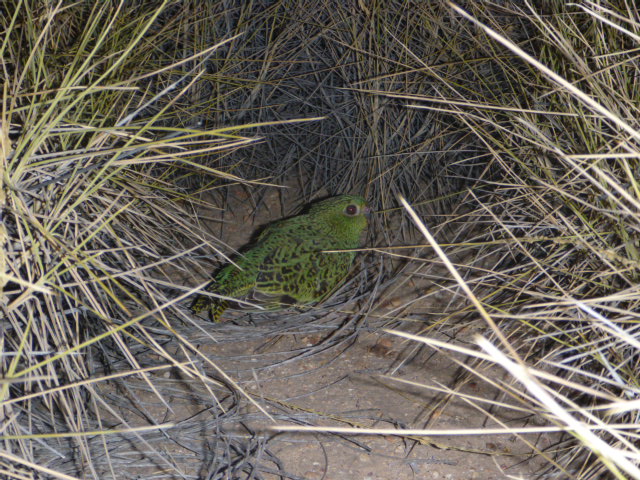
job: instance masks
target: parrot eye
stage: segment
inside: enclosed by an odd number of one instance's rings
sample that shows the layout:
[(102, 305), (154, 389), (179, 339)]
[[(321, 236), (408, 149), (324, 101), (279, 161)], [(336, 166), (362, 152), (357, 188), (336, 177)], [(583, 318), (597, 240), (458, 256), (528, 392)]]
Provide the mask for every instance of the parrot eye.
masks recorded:
[(357, 205), (351, 204), (352, 205), (348, 205), (345, 209), (345, 213), (350, 216), (353, 216), (359, 213), (359, 209)]

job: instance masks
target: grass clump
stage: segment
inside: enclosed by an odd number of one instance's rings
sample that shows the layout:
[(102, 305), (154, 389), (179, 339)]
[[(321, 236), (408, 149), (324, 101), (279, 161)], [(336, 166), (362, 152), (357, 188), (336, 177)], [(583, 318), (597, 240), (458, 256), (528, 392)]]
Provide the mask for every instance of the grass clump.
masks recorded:
[[(580, 5), (555, 2), (535, 5), (512, 3), (499, 8), (449, 4), (451, 14), (432, 18), (450, 32), (448, 47), (458, 55), (457, 77), (438, 75), (439, 65), (425, 64), (422, 71), (434, 84), (435, 94), (407, 95), (397, 89), (377, 93), (407, 100), (409, 107), (447, 113), (477, 137), (485, 167), (468, 188), (466, 218), (482, 221), (482, 228), (467, 229), (467, 239), (444, 250), (453, 258), (467, 257), (452, 269), (461, 271), (458, 280), (476, 307), (449, 308), (448, 317), (474, 318), (479, 309), (502, 353), (483, 339), (478, 350), (449, 347), (428, 338), (418, 339), (439, 349), (447, 348), (477, 359), (466, 379), (476, 376), (491, 384), (487, 363), (503, 365), (516, 383), (497, 382), (507, 401), (501, 408), (526, 409), (553, 429), (569, 432), (569, 440), (549, 456), (550, 466), (570, 478), (640, 478), (636, 463), (638, 452), (634, 434), (637, 375), (638, 264), (640, 133), (637, 122), (640, 93), (635, 78), (638, 13), (625, 2)], [(491, 417), (491, 409), (480, 398), (472, 404)], [(442, 323), (435, 323), (422, 331), (436, 332)], [(412, 306), (407, 304), (402, 314), (411, 314)]]
[[(179, 23), (170, 2), (106, 2), (93, 3), (10, 2), (3, 6), (1, 50), (3, 85), (0, 121), (1, 242), (0, 389), (0, 468), (6, 478), (118, 478), (121, 464), (142, 474), (159, 465), (170, 473), (183, 472), (195, 453), (169, 460), (153, 436), (176, 425), (148, 411), (146, 405), (168, 405), (165, 395), (156, 385), (157, 377), (175, 371), (193, 381), (201, 402), (214, 410), (213, 423), (234, 414), (235, 389), (193, 345), (183, 344), (184, 356), (167, 351), (154, 329), (160, 326), (171, 333), (178, 317), (189, 320), (177, 306), (193, 290), (183, 284), (184, 272), (193, 272), (194, 262), (188, 255), (198, 248), (216, 249), (216, 240), (196, 223), (193, 212), (199, 201), (184, 188), (191, 178), (215, 184), (243, 181), (226, 167), (216, 168), (211, 159), (255, 141), (237, 133), (243, 127), (207, 128), (194, 105), (195, 83), (207, 73), (206, 62), (230, 39), (219, 38), (202, 48), (169, 49), (187, 26)], [(229, 454), (220, 468), (233, 471), (238, 454)], [(132, 392), (142, 384), (150, 390), (143, 399)], [(125, 409), (138, 412), (138, 419), (122, 416)], [(218, 425), (218, 441), (225, 445), (224, 434)]]
[[(202, 257), (215, 257), (224, 248), (198, 214), (208, 201), (223, 209), (230, 204), (230, 185), (244, 184), (247, 201), (257, 208), (270, 201), (274, 184), (294, 187), (296, 195), (280, 194), (283, 216), (316, 195), (363, 192), (375, 211), (369, 245), (379, 246), (363, 269), (356, 292), (372, 291), (349, 325), (412, 327), (420, 333), (450, 332), (455, 319), (480, 319), (492, 344), (482, 339), (472, 348), (408, 336), (450, 353), (469, 374), (447, 389), (424, 385), (451, 399), (469, 378), (479, 377), (503, 391), (505, 401), (463, 397), (491, 419), (495, 407), (525, 413), (553, 431), (568, 433), (558, 449), (530, 448), (569, 479), (636, 477), (637, 365), (639, 186), (637, 47), (640, 18), (629, 2), (585, 3), (468, 2), (459, 7), (448, 2), (359, 2), (356, 7), (339, 2), (83, 2), (70, 4), (14, 1), (0, 7), (3, 88), (0, 121), (1, 288), (0, 387), (0, 462), (7, 477), (114, 478), (160, 472), (166, 477), (240, 478), (285, 471), (267, 446), (269, 436), (240, 425), (249, 396), (193, 342), (182, 326), (199, 331), (199, 343), (216, 340), (179, 306), (211, 273)], [(421, 297), (385, 311), (386, 298), (406, 284), (439, 286)], [(401, 195), (444, 247), (442, 259), (424, 254), (437, 249), (434, 242), (422, 244), (422, 224), (401, 213)], [(434, 290), (450, 293), (445, 308), (421, 309), (435, 298)], [(486, 370), (500, 363), (515, 382), (494, 379)], [(177, 403), (191, 411), (188, 419), (175, 415)]]

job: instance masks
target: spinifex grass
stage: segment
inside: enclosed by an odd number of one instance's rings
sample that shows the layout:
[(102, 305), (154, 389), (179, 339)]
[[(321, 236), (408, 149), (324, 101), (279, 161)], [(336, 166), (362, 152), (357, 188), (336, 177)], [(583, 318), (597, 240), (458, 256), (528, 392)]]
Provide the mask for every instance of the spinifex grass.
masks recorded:
[[(219, 244), (202, 230), (191, 214), (200, 204), (199, 193), (228, 183), (297, 177), (300, 204), (314, 194), (365, 193), (374, 210), (373, 231), (380, 232), (369, 271), (374, 294), (368, 296), (369, 325), (407, 321), (432, 331), (455, 325), (454, 318), (475, 318), (476, 308), (451, 300), (443, 316), (433, 307), (425, 317), (414, 299), (378, 316), (381, 289), (389, 297), (411, 282), (437, 284), (427, 301), (448, 290), (455, 301), (458, 288), (418, 249), (384, 249), (417, 243), (413, 225), (398, 207), (397, 194), (402, 194), (449, 244), (445, 250), (503, 337), (499, 345), (509, 359), (551, 374), (535, 381), (554, 382), (557, 403), (590, 426), (590, 432), (633, 458), (636, 453), (626, 425), (636, 424), (638, 269), (638, 93), (636, 49), (640, 22), (631, 2), (569, 4), (558, 0), (531, 9), (521, 2), (467, 2), (465, 6), (492, 34), (445, 2), (389, 2), (76, 2), (4, 2), (0, 8), (3, 87), (0, 136), (2, 177), (1, 278), (3, 284), (0, 401), (3, 474), (19, 476), (51, 468), (79, 477), (132, 476), (154, 459), (167, 477), (184, 475), (179, 465), (196, 465), (196, 440), (169, 460), (157, 451), (170, 423), (154, 416), (154, 407), (172, 408), (164, 391), (177, 395), (177, 378), (187, 379), (198, 405), (215, 406), (215, 421), (207, 417), (221, 456), (212, 455), (211, 477), (251, 470), (233, 452), (265, 453), (263, 440), (227, 436), (221, 424), (237, 413), (237, 400), (214, 365), (175, 329), (176, 303), (190, 292), (185, 279), (207, 270), (192, 254), (210, 255)], [(568, 426), (549, 399), (505, 382), (500, 407), (536, 414), (575, 436), (562, 455), (547, 458), (576, 478), (597, 478), (624, 466), (585, 433)], [(258, 143), (239, 133), (253, 126), (270, 141)], [(134, 424), (120, 414), (133, 404), (140, 423)], [(180, 424), (189, 439), (197, 438), (195, 423)], [(259, 205), (268, 189), (251, 188), (252, 199)], [(485, 413), (484, 399), (461, 397)], [(325, 122), (287, 122), (294, 118), (322, 117)], [(139, 445), (138, 458), (130, 452), (131, 437)], [(456, 386), (440, 389), (451, 396)], [(135, 431), (153, 425), (158, 431)]]
[[(635, 4), (622, 1), (601, 3), (536, 2), (487, 7), (485, 2), (466, 2), (463, 9), (449, 3), (451, 16), (433, 12), (427, 5), (411, 14), (440, 27), (452, 55), (458, 54), (456, 76), (441, 74), (442, 65), (423, 61), (421, 70), (434, 84), (433, 93), (416, 96), (397, 89), (378, 88), (375, 93), (405, 100), (411, 108), (450, 113), (450, 118), (475, 134), (485, 152), (485, 174), (467, 194), (468, 217), (482, 219), (482, 228), (473, 229), (474, 238), (446, 251), (451, 254), (465, 249), (475, 253), (475, 260), (456, 265), (463, 290), (475, 303), (450, 314), (483, 319), (492, 329), (491, 337), (498, 348), (480, 339), (483, 352), (412, 337), (441, 350), (449, 348), (482, 361), (482, 366), (459, 363), (482, 381), (495, 382), (484, 371), (487, 362), (502, 364), (516, 382), (498, 384), (506, 399), (499, 408), (528, 410), (546, 422), (545, 428), (566, 431), (571, 440), (548, 459), (570, 479), (639, 478), (636, 426), (640, 352), (637, 337), (639, 315), (640, 151), (640, 87), (637, 67), (640, 20)], [(437, 386), (448, 395), (455, 395), (489, 415), (491, 409), (484, 406), (485, 399), (469, 397)], [(441, 321), (422, 330), (429, 333), (442, 325)], [(422, 51), (413, 51), (417, 63)]]
[[(171, 2), (28, 3), (15, 1), (0, 6), (3, 37), (0, 41), (3, 83), (0, 114), (0, 215), (0, 290), (0, 475), (4, 478), (46, 477), (119, 478), (118, 459), (112, 458), (108, 435), (138, 446), (127, 451), (142, 476), (158, 465), (169, 475), (182, 476), (191, 462), (191, 475), (203, 468), (190, 458), (173, 464), (147, 436), (173, 426), (145, 408), (150, 398), (171, 410), (165, 394), (155, 387), (155, 376), (172, 369), (189, 380), (213, 414), (203, 424), (233, 415), (234, 393), (239, 387), (184, 338), (174, 332), (180, 352), (167, 352), (152, 329), (158, 325), (172, 333), (178, 304), (194, 290), (182, 284), (195, 268), (188, 255), (205, 245), (208, 252), (216, 252), (215, 240), (198, 226), (192, 213), (199, 200), (182, 187), (188, 183), (211, 187), (244, 180), (233, 174), (233, 166), (216, 167), (215, 158), (255, 141), (237, 132), (258, 126), (253, 124), (205, 129), (194, 100), (195, 87), (207, 71), (206, 62), (233, 38), (218, 38), (202, 48), (176, 54), (175, 49), (161, 50), (160, 45), (176, 45), (183, 25), (171, 21)], [(228, 472), (250, 468), (234, 463), (240, 454), (229, 454), (219, 467)], [(146, 384), (151, 396), (141, 399), (128, 395), (132, 384)], [(118, 409), (112, 397), (117, 390), (132, 402)], [(226, 438), (218, 425), (216, 441), (225, 446), (243, 442)], [(131, 407), (143, 421), (134, 424), (120, 413)], [(216, 98), (202, 94), (203, 103), (216, 103)]]

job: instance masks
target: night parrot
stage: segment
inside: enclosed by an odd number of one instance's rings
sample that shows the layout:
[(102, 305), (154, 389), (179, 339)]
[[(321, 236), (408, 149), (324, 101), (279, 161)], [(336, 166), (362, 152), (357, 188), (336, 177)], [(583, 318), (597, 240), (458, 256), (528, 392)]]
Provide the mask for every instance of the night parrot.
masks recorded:
[(367, 227), (367, 217), (369, 210), (363, 198), (355, 195), (340, 195), (312, 204), (307, 213), (278, 221), (268, 226), (251, 246), (231, 264), (224, 266), (215, 276), (212, 282), (205, 287), (205, 291), (228, 298), (224, 299), (200, 294), (192, 303), (191, 310), (196, 314), (207, 310), (211, 320), (217, 322), (227, 308), (252, 309), (245, 302), (262, 307), (266, 310), (276, 310), (298, 305), (313, 304), (324, 299), (345, 280), (355, 256), (354, 251), (334, 252), (325, 252), (329, 250), (345, 250), (359, 248), (363, 234)]

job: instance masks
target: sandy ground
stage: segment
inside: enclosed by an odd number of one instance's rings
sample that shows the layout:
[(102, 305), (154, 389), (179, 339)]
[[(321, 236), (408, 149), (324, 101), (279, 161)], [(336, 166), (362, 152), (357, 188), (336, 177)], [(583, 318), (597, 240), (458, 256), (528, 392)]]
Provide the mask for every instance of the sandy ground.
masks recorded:
[[(408, 364), (396, 369), (397, 360), (413, 348), (402, 339), (374, 332), (361, 331), (353, 345), (338, 354), (334, 349), (290, 362), (264, 368), (264, 362), (269, 363), (269, 353), (307, 346), (314, 349), (315, 338), (284, 334), (266, 350), (263, 341), (238, 342), (211, 348), (211, 358), (231, 375), (259, 401), (263, 397), (268, 412), (277, 417), (273, 422), (258, 420), (250, 427), (258, 431), (271, 425), (293, 424), (277, 419), (286, 410), (297, 419), (297, 424), (393, 428), (457, 429), (498, 427), (497, 423), (459, 399), (436, 394), (424, 388), (400, 383), (389, 378), (389, 372), (395, 370), (392, 377), (429, 386), (458, 384), (461, 371), (458, 365), (441, 354), (431, 355), (424, 351)], [(282, 462), (286, 471), (297, 478), (334, 480), (343, 479), (440, 479), (463, 480), (469, 479), (538, 478), (537, 472), (545, 463), (529, 456), (533, 449), (513, 435), (444, 436), (408, 439), (393, 435), (355, 436), (285, 432), (270, 440), (269, 448)], [(457, 390), (461, 393), (494, 400), (500, 398), (499, 393), (471, 380)], [(499, 420), (513, 426), (526, 424), (517, 416), (494, 411)], [(541, 448), (549, 447), (550, 438), (530, 435), (524, 438)]]

